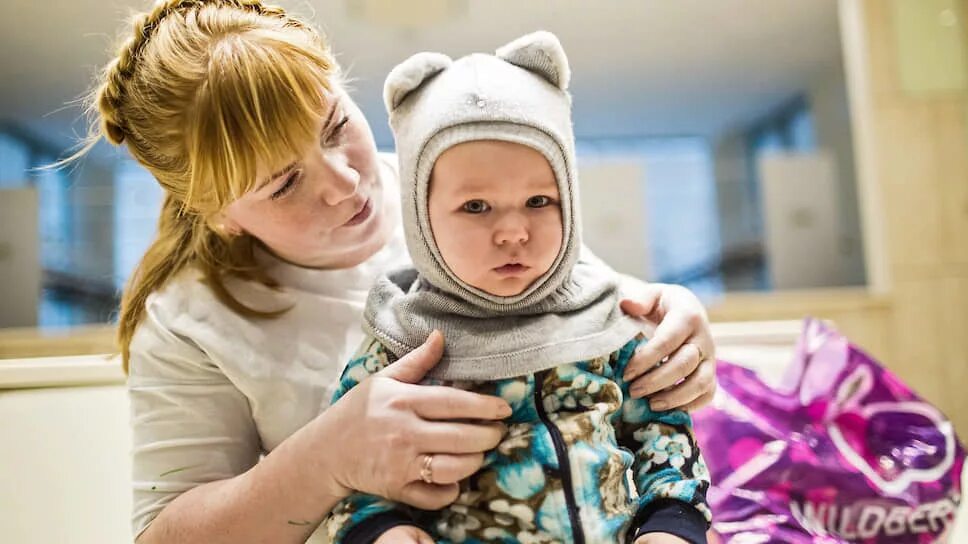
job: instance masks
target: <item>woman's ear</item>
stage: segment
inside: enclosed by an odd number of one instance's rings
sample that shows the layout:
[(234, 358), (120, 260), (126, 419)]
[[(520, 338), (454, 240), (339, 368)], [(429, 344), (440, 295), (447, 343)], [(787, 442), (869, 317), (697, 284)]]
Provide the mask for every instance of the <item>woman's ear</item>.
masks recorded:
[(392, 113), (404, 100), (409, 94), (452, 64), (452, 59), (440, 53), (422, 52), (412, 56), (393, 68), (387, 77), (384, 87), (384, 102), (388, 113)]
[(228, 216), (228, 214), (224, 211), (216, 213), (208, 222), (209, 226), (216, 232), (224, 236), (231, 237), (237, 236), (243, 234), (244, 230), (238, 222)]
[(565, 52), (559, 41), (555, 35), (546, 31), (539, 31), (521, 37), (500, 48), (495, 52), (496, 56), (510, 63), (537, 74), (561, 90), (566, 91), (570, 82), (570, 70)]

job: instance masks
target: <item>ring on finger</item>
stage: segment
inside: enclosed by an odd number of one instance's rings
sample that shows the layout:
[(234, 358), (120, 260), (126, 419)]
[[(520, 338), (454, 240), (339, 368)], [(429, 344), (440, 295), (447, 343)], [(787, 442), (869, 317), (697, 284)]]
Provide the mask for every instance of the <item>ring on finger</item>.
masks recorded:
[(700, 364), (701, 363), (705, 360), (706, 357), (701, 347), (696, 343), (690, 343), (696, 348), (698, 355)]
[(432, 466), (433, 460), (433, 454), (426, 454), (423, 456), (423, 460), (422, 467), (420, 473), (420, 477), (425, 483), (430, 484), (434, 484), (433, 477), (433, 470)]

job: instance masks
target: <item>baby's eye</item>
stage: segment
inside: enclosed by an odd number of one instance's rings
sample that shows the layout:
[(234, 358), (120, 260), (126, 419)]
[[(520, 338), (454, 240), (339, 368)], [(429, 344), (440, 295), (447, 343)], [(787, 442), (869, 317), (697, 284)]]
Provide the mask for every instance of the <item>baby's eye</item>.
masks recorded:
[(534, 208), (538, 208), (545, 207), (553, 203), (553, 200), (549, 197), (542, 195), (538, 195), (528, 198), (526, 205), (529, 207)]
[(463, 204), (462, 210), (468, 213), (475, 214), (480, 214), (490, 210), (490, 206), (485, 202), (481, 200), (472, 200)]

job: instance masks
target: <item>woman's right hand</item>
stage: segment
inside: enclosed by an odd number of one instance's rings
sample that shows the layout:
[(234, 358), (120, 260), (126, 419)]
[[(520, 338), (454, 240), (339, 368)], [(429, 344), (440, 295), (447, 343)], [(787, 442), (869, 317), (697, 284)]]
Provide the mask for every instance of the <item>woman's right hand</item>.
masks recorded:
[[(428, 371), (436, 365), (443, 353), (443, 336), (435, 330), (422, 346), (360, 383), (326, 410), (317, 423), (334, 426), (318, 436), (343, 437), (340, 444), (331, 443), (323, 445), (330, 453), (328, 467), (334, 495), (343, 496), (353, 492), (361, 492), (431, 510), (441, 508), (453, 502), (459, 494), (458, 482), (476, 472), (482, 465), (485, 452), (497, 447), (506, 430), (500, 420), (511, 415), (511, 407), (502, 399), (441, 386), (417, 385)], [(420, 475), (427, 455), (431, 455), (432, 483), (425, 483)]]

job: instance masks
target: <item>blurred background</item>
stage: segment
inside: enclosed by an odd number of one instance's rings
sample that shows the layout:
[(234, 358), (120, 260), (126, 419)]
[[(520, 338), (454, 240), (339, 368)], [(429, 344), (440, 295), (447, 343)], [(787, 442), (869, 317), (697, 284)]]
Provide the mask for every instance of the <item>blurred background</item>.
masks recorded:
[[(281, 2), (318, 24), (327, 35), (354, 84), (354, 94), (373, 127), (381, 150), (393, 150), (381, 97), (383, 78), (396, 63), (419, 50), (443, 51), (455, 57), (476, 51), (489, 51), (526, 32), (544, 28), (557, 33), (572, 64), (575, 119), (590, 245), (619, 269), (655, 281), (683, 283), (707, 297), (733, 290), (761, 290), (865, 284), (849, 109), (836, 0), (765, 0), (606, 2), (476, 2), (457, 0), (309, 2)], [(19, 266), (22, 279), (4, 283), (4, 295), (24, 299), (4, 312), (3, 325), (53, 327), (110, 321), (116, 307), (117, 295), (153, 235), (161, 192), (151, 177), (124, 153), (105, 148), (72, 171), (31, 171), (62, 156), (86, 127), (73, 100), (87, 88), (97, 67), (103, 64), (127, 11), (147, 4), (129, 0), (73, 2), (62, 8), (38, 2), (13, 2), (16, 15), (3, 21), (4, 58), (0, 102), (0, 184), (5, 190), (4, 227), (20, 241), (5, 240), (4, 267)], [(16, 214), (25, 224), (11, 224)]]
[[(948, 384), (968, 385), (968, 93), (965, 20), (966, 0), (619, 0), (546, 2), (445, 0), (280, 1), (317, 24), (330, 39), (383, 151), (393, 149), (380, 96), (384, 77), (393, 65), (415, 52), (434, 49), (455, 56), (493, 49), (524, 33), (543, 28), (557, 33), (570, 57), (587, 243), (617, 269), (652, 281), (680, 283), (699, 293), (716, 321), (799, 318), (808, 314), (829, 319), (949, 412), (968, 413), (965, 395)], [(151, 3), (137, 0), (77, 0), (66, 3), (3, 0), (0, 40), (0, 357), (109, 351), (119, 292), (154, 234), (161, 193), (153, 178), (122, 150), (105, 145), (71, 170), (37, 170), (65, 155), (87, 128), (79, 98), (89, 88), (95, 73), (107, 60), (130, 12)]]
[[(527, 32), (545, 28), (558, 34), (570, 58), (586, 243), (618, 270), (653, 281), (682, 283), (706, 301), (722, 358), (778, 374), (789, 359), (805, 315), (828, 320), (949, 417), (963, 438), (968, 432), (968, 0), (393, 0), (279, 0), (280, 4), (312, 20), (329, 37), (382, 150), (393, 150), (381, 98), (383, 79), (393, 65), (419, 50), (441, 51), (455, 57), (474, 51), (489, 51)], [(119, 293), (153, 236), (162, 192), (150, 175), (121, 150), (102, 144), (86, 160), (67, 170), (38, 170), (66, 154), (87, 129), (79, 102), (109, 57), (131, 11), (149, 8), (149, 0), (74, 0), (67, 2), (0, 0), (0, 421), (9, 447), (0, 450), (0, 540), (15, 542), (123, 542), (129, 537), (130, 479), (128, 403), (124, 382), (113, 339)], [(968, 542), (968, 514), (962, 513), (961, 529), (949, 541)]]

